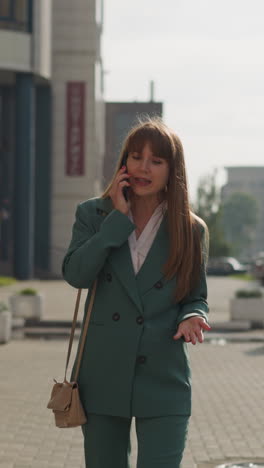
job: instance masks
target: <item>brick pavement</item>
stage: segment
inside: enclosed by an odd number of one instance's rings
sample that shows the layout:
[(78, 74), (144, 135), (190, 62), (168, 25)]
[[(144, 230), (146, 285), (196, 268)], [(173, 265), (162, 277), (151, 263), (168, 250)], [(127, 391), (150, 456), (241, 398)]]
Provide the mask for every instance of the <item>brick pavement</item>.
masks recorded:
[[(221, 345), (205, 343), (202, 345), (190, 346), (193, 375), (193, 414), (190, 426), (189, 439), (184, 458), (183, 468), (193, 468), (198, 464), (216, 461), (260, 458), (264, 459), (264, 403), (263, 392), (264, 370), (264, 343), (245, 343)], [(83, 468), (82, 437), (79, 429), (60, 430), (54, 427), (52, 414), (46, 409), (46, 405), (53, 378), (62, 378), (65, 356), (66, 342), (62, 340), (14, 340), (0, 347), (0, 370), (1, 374), (0, 389), (0, 468)], [(133, 458), (135, 461), (136, 445), (133, 435)]]
[[(190, 425), (189, 438), (183, 461), (183, 468), (207, 468), (221, 462), (258, 459), (264, 461), (264, 342), (252, 342), (232, 343), (217, 339), (197, 346), (189, 345), (193, 372), (193, 414)], [(80, 429), (61, 430), (54, 427), (52, 414), (46, 407), (53, 377), (62, 378), (67, 342), (63, 340), (27, 340), (13, 340), (0, 348), (0, 468), (84, 468), (83, 459), (82, 437)], [(75, 291), (60, 281), (41, 283), (44, 287), (46, 299), (45, 318), (66, 319), (70, 317)], [(226, 320), (228, 312), (223, 304), (215, 303), (217, 320), (222, 317)], [(133, 429), (133, 444), (132, 461), (135, 468), (136, 448), (135, 434)], [(2, 288), (0, 296), (11, 294), (10, 288)], [(19, 285), (14, 285), (16, 291)], [(31, 282), (36, 286), (40, 284)]]

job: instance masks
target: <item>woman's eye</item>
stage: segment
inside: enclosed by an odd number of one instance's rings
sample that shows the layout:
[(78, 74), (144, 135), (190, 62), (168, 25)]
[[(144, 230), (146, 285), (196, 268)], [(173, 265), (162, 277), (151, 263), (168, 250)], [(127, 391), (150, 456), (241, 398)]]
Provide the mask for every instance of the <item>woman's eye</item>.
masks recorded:
[[(163, 160), (158, 159), (156, 160), (157, 159), (150, 161), (155, 165), (159, 165), (163, 164)], [(141, 160), (142, 158), (142, 156), (140, 155), (135, 154), (131, 155), (131, 158), (135, 160)]]

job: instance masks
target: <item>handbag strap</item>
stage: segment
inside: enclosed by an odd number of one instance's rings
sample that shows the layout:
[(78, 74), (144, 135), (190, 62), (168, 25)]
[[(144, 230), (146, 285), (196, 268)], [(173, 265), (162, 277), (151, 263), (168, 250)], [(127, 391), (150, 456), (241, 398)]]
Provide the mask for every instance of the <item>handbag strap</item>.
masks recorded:
[[(80, 342), (79, 347), (78, 356), (77, 360), (75, 373), (74, 377), (74, 381), (77, 381), (78, 376), (82, 357), (85, 341), (92, 310), (96, 291), (97, 283), (97, 278), (94, 282), (92, 289), (91, 296), (89, 303), (86, 317)], [(66, 381), (66, 377), (70, 358), (76, 325), (79, 307), (82, 289), (78, 289), (78, 291), (75, 305), (74, 314), (69, 342), (65, 370), (64, 381)]]

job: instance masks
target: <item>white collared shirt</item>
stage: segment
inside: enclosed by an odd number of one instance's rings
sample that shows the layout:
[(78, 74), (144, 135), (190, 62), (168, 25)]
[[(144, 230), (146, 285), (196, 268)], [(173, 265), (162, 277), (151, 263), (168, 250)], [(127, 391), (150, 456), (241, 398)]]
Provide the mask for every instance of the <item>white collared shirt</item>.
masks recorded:
[[(146, 257), (153, 243), (155, 237), (162, 221), (167, 207), (167, 203), (163, 201), (155, 210), (138, 239), (136, 237), (136, 233), (134, 230), (128, 239), (131, 255), (133, 265), (135, 274), (137, 274), (145, 260)], [(130, 210), (128, 216), (133, 223), (133, 216)]]

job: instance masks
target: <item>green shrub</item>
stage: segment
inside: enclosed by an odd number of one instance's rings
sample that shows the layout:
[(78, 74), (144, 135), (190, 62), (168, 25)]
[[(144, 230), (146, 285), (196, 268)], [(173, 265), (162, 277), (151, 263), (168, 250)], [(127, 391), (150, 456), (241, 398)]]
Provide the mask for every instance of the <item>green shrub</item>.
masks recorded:
[(236, 291), (236, 297), (239, 298), (259, 298), (263, 297), (263, 294), (261, 290), (259, 289), (241, 289)]
[(9, 309), (8, 308), (7, 305), (3, 302), (0, 302), (0, 313), (5, 311)]
[(2, 286), (6, 286), (16, 283), (17, 280), (15, 278), (11, 277), (0, 276), (0, 287)]
[(18, 294), (25, 295), (37, 295), (38, 293), (36, 289), (30, 288), (26, 288), (24, 289), (19, 291)]
[(250, 273), (235, 273), (227, 276), (229, 277), (227, 278), (232, 278), (247, 281), (255, 281), (255, 277)]

